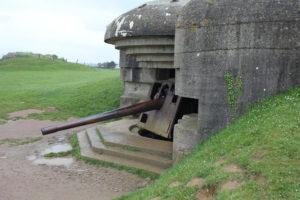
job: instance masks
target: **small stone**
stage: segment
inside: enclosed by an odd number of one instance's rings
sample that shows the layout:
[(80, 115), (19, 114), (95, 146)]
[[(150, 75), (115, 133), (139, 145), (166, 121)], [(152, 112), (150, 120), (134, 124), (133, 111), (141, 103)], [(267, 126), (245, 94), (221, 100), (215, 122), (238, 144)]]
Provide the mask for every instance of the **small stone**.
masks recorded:
[(169, 185), (169, 188), (174, 188), (180, 186), (181, 184), (181, 183), (177, 181), (172, 183)]
[(186, 186), (189, 187), (197, 187), (201, 188), (205, 183), (205, 180), (201, 178), (194, 178), (188, 182)]

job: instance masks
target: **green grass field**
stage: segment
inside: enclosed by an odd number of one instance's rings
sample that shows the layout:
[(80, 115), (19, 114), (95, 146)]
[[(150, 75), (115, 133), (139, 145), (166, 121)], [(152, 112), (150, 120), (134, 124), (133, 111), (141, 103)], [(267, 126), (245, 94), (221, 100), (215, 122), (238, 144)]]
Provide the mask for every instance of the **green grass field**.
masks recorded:
[[(300, 199), (300, 88), (296, 88), (284, 94), (266, 100), (256, 105), (245, 115), (241, 118), (237, 120), (227, 128), (197, 147), (195, 151), (179, 164), (169, 170), (158, 179), (153, 185), (122, 198), (122, 200), (128, 199), (133, 200), (150, 199), (158, 197), (162, 199), (191, 200), (196, 199), (197, 193), (202, 189), (196, 188), (190, 188), (186, 187), (186, 183), (194, 177), (204, 178), (207, 183), (203, 186), (214, 194), (214, 199), (221, 200), (259, 200), (280, 199), (285, 200), (289, 199), (294, 200)], [(230, 180), (236, 180), (242, 185), (238, 188), (230, 192), (226, 191), (221, 192), (222, 184)], [(244, 171), (240, 173), (232, 173), (224, 172), (223, 168), (231, 164), (237, 165)], [(178, 181), (182, 184), (174, 188), (170, 188), (169, 184)]]
[(36, 116), (30, 116), (38, 118), (57, 120), (64, 120), (70, 117), (83, 117), (92, 114), (109, 110), (118, 106), (121, 92), (121, 82), (119, 76), (119, 70), (106, 70), (92, 69), (83, 65), (69, 63), (59, 60), (53, 60), (45, 58), (40, 58), (27, 57), (23, 58), (18, 58), (3, 60), (0, 61), (0, 119), (6, 119), (8, 113), (15, 111), (32, 108), (43, 109), (50, 107), (55, 107), (58, 112), (51, 112)]

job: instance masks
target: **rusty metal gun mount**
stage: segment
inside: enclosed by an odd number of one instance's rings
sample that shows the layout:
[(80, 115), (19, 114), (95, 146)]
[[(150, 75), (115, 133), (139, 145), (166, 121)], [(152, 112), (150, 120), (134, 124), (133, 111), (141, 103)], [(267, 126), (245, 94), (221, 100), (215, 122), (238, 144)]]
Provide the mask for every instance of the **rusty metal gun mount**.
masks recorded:
[(173, 138), (173, 132), (174, 126), (181, 117), (185, 114), (197, 112), (197, 102), (190, 99), (185, 98), (175, 95), (175, 88), (174, 79), (171, 79), (163, 83), (158, 87), (157, 92), (153, 91), (152, 93), (159, 95), (165, 99), (165, 100), (162, 106), (159, 110), (154, 110), (142, 113), (140, 116), (137, 126), (142, 129), (146, 130), (160, 136), (164, 138), (171, 139)]

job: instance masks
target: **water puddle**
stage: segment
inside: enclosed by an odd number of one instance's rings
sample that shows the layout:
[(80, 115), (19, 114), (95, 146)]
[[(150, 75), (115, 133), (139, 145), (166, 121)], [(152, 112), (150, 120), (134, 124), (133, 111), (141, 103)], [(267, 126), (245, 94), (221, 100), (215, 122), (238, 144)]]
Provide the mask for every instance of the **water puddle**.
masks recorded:
[(67, 168), (69, 168), (72, 164), (74, 162), (73, 158), (45, 158), (44, 156), (47, 154), (54, 153), (58, 153), (67, 152), (72, 150), (72, 148), (70, 144), (57, 144), (48, 148), (43, 151), (38, 155), (31, 155), (26, 157), (26, 159), (30, 161), (35, 165), (39, 165), (56, 166), (63, 166)]
[(72, 148), (70, 144), (58, 144), (53, 146), (52, 146), (49, 148), (45, 150), (41, 153), (41, 155), (45, 155), (51, 153), (58, 153), (67, 152), (72, 150)]
[(33, 155), (25, 157), (28, 159), (26, 160), (32, 161), (37, 159), (37, 156)]
[(35, 160), (34, 159), (33, 164), (38, 165), (56, 166), (63, 166), (67, 168), (69, 168), (72, 164), (74, 162), (73, 158), (57, 158), (49, 159), (43, 158), (39, 158)]

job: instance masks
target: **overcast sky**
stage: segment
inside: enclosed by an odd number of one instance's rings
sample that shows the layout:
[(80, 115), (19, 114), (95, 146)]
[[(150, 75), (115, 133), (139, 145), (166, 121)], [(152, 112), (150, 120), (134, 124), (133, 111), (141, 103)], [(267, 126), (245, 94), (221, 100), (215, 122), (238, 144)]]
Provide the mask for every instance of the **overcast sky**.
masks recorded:
[(49, 54), (56, 54), (61, 57), (64, 57), (71, 61), (79, 60), (79, 62), (94, 63), (113, 60), (118, 62), (118, 51), (111, 45), (105, 44), (103, 41), (106, 27), (110, 22), (121, 14), (145, 2), (145, 0), (0, 0), (0, 57), (8, 52), (24, 51), (28, 51), (36, 53)]

